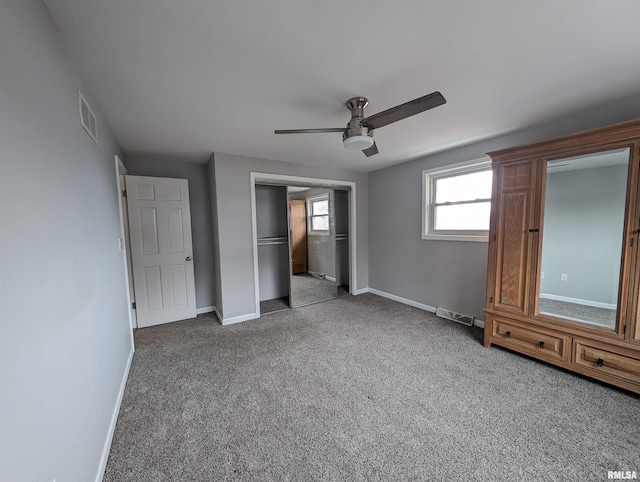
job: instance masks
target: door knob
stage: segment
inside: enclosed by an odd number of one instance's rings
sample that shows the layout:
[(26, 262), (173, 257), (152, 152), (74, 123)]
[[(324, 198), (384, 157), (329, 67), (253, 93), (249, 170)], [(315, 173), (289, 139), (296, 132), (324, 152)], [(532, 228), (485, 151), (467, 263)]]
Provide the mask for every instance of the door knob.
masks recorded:
[(192, 260), (193, 259), (189, 256), (185, 258), (187, 259), (186, 260), (187, 262)]

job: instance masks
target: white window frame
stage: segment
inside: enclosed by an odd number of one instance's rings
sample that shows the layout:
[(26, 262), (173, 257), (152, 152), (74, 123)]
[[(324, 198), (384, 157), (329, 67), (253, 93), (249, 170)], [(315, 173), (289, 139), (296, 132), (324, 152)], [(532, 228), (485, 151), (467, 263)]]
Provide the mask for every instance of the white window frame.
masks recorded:
[(422, 240), (429, 240), (463, 241), (482, 242), (488, 242), (489, 230), (483, 231), (472, 230), (466, 231), (448, 231), (443, 233), (439, 233), (433, 229), (433, 224), (434, 202), (433, 197), (435, 193), (433, 187), (436, 180), (472, 172), (476, 172), (486, 170), (491, 170), (491, 160), (486, 155), (485, 157), (455, 164), (443, 167), (430, 169), (422, 171)]
[[(330, 236), (330, 214), (322, 215), (313, 215), (312, 204), (316, 202), (323, 201), (327, 201), (328, 207), (330, 203), (329, 198), (329, 194), (325, 193), (320, 195), (311, 197), (306, 199), (307, 207), (307, 229), (309, 235), (326, 236)], [(312, 217), (324, 217), (326, 216), (328, 221), (329, 229), (325, 230), (313, 230)]]

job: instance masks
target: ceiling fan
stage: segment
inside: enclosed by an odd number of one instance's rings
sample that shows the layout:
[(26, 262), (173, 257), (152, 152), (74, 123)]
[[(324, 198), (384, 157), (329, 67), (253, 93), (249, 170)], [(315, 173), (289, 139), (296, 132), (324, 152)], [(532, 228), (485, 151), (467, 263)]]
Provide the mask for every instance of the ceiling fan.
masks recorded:
[(364, 109), (368, 104), (368, 100), (364, 97), (353, 97), (346, 102), (346, 106), (351, 112), (351, 119), (344, 128), (295, 129), (291, 130), (274, 130), (275, 134), (324, 133), (342, 132), (344, 147), (351, 150), (362, 150), (367, 157), (373, 156), (379, 152), (373, 137), (373, 130), (401, 120), (441, 105), (447, 102), (440, 92), (434, 92), (424, 96), (386, 110), (366, 118), (364, 116)]

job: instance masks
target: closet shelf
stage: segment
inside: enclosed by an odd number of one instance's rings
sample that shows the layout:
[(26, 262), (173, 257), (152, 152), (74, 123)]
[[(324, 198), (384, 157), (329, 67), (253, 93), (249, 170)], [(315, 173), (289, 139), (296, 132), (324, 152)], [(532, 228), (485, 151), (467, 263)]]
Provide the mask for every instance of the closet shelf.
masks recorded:
[(282, 237), (265, 237), (257, 238), (257, 246), (273, 245), (288, 244), (288, 239), (287, 235)]

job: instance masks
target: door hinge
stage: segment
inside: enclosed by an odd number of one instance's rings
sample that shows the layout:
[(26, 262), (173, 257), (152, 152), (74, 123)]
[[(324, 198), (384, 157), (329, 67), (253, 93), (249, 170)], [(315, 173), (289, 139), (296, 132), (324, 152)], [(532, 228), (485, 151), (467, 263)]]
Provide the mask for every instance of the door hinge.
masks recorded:
[(490, 297), (489, 302), (492, 303), (493, 303), (493, 297)]
[(623, 335), (627, 336), (626, 335), (626, 332), (627, 328), (626, 323), (623, 327)]
[(122, 196), (125, 198), (127, 198), (127, 194), (126, 190), (122, 190)]
[(132, 307), (132, 309), (136, 309), (136, 303), (135, 301), (131, 303)]

